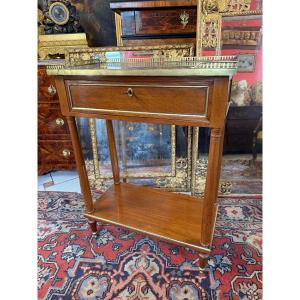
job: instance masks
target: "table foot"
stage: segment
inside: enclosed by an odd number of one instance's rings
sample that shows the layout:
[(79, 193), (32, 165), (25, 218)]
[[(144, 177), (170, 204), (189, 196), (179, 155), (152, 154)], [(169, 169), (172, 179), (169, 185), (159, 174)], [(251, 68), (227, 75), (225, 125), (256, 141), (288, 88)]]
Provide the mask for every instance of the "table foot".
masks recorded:
[(206, 266), (207, 266), (207, 260), (209, 256), (210, 255), (206, 254), (199, 253), (199, 265), (200, 271), (204, 271)]
[(88, 220), (89, 225), (91, 229), (92, 233), (94, 236), (97, 235), (97, 222), (95, 221)]

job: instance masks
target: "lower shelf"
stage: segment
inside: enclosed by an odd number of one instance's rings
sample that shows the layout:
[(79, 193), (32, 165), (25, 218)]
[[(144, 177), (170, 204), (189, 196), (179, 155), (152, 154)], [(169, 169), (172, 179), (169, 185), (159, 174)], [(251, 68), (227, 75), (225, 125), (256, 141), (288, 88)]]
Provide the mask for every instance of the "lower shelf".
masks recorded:
[(84, 214), (88, 218), (114, 224), (123, 227), (171, 241), (204, 252), (209, 252), (210, 250), (201, 246), (200, 242), (201, 238), (202, 210), (203, 200), (189, 195), (171, 193), (157, 189), (129, 184), (121, 183), (117, 185), (114, 185), (101, 196), (94, 204), (95, 210), (92, 214)]

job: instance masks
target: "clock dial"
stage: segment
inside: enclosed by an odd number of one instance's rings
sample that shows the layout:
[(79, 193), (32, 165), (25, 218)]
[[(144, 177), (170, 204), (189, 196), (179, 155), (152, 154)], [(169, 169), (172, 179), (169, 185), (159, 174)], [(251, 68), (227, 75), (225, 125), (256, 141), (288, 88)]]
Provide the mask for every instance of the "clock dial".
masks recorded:
[(62, 25), (67, 23), (69, 19), (69, 11), (68, 9), (63, 3), (59, 2), (55, 2), (50, 6), (49, 11), (49, 15), (50, 17), (53, 21), (54, 22), (59, 25)]

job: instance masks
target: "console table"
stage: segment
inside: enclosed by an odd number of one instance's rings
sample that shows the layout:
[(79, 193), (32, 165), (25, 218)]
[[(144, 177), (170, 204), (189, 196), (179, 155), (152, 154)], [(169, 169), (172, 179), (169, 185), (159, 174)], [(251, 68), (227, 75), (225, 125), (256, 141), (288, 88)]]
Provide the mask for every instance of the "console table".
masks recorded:
[[(73, 67), (57, 67), (49, 66), (47, 70), (48, 75), (54, 75), (62, 113), (66, 117), (70, 130), (81, 187), (86, 209), (85, 213), (93, 233), (97, 233), (97, 221), (102, 221), (161, 238), (197, 250), (199, 254), (200, 268), (204, 268), (210, 251), (216, 219), (218, 202), (217, 198), (221, 164), (224, 127), (228, 107), (231, 79), (237, 68), (236, 57), (221, 57), (186, 58), (178, 60), (116, 59), (102, 63)], [(211, 133), (207, 175), (204, 196), (200, 198), (184, 194), (172, 193), (159, 189), (124, 183), (120, 182), (118, 163), (112, 120), (167, 124), (211, 128)], [(76, 125), (75, 117), (100, 118), (106, 119), (107, 133), (114, 183), (100, 198), (93, 202)]]

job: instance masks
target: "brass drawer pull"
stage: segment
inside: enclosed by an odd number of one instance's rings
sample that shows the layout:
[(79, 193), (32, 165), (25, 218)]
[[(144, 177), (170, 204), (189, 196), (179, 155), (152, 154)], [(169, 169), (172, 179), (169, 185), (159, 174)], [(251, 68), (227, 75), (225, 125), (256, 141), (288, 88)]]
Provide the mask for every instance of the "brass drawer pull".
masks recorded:
[(55, 92), (57, 92), (55, 87), (52, 85), (51, 85), (48, 87), (48, 91), (50, 95), (53, 95), (57, 93)]
[(134, 93), (132, 88), (127, 88), (129, 89), (125, 92), (123, 93), (126, 94), (130, 97), (131, 97), (135, 94)]
[(64, 125), (64, 120), (61, 118), (57, 118), (55, 121), (57, 125), (62, 126)]
[(72, 154), (71, 153), (68, 149), (64, 149), (62, 152), (62, 153), (64, 157), (68, 157)]

